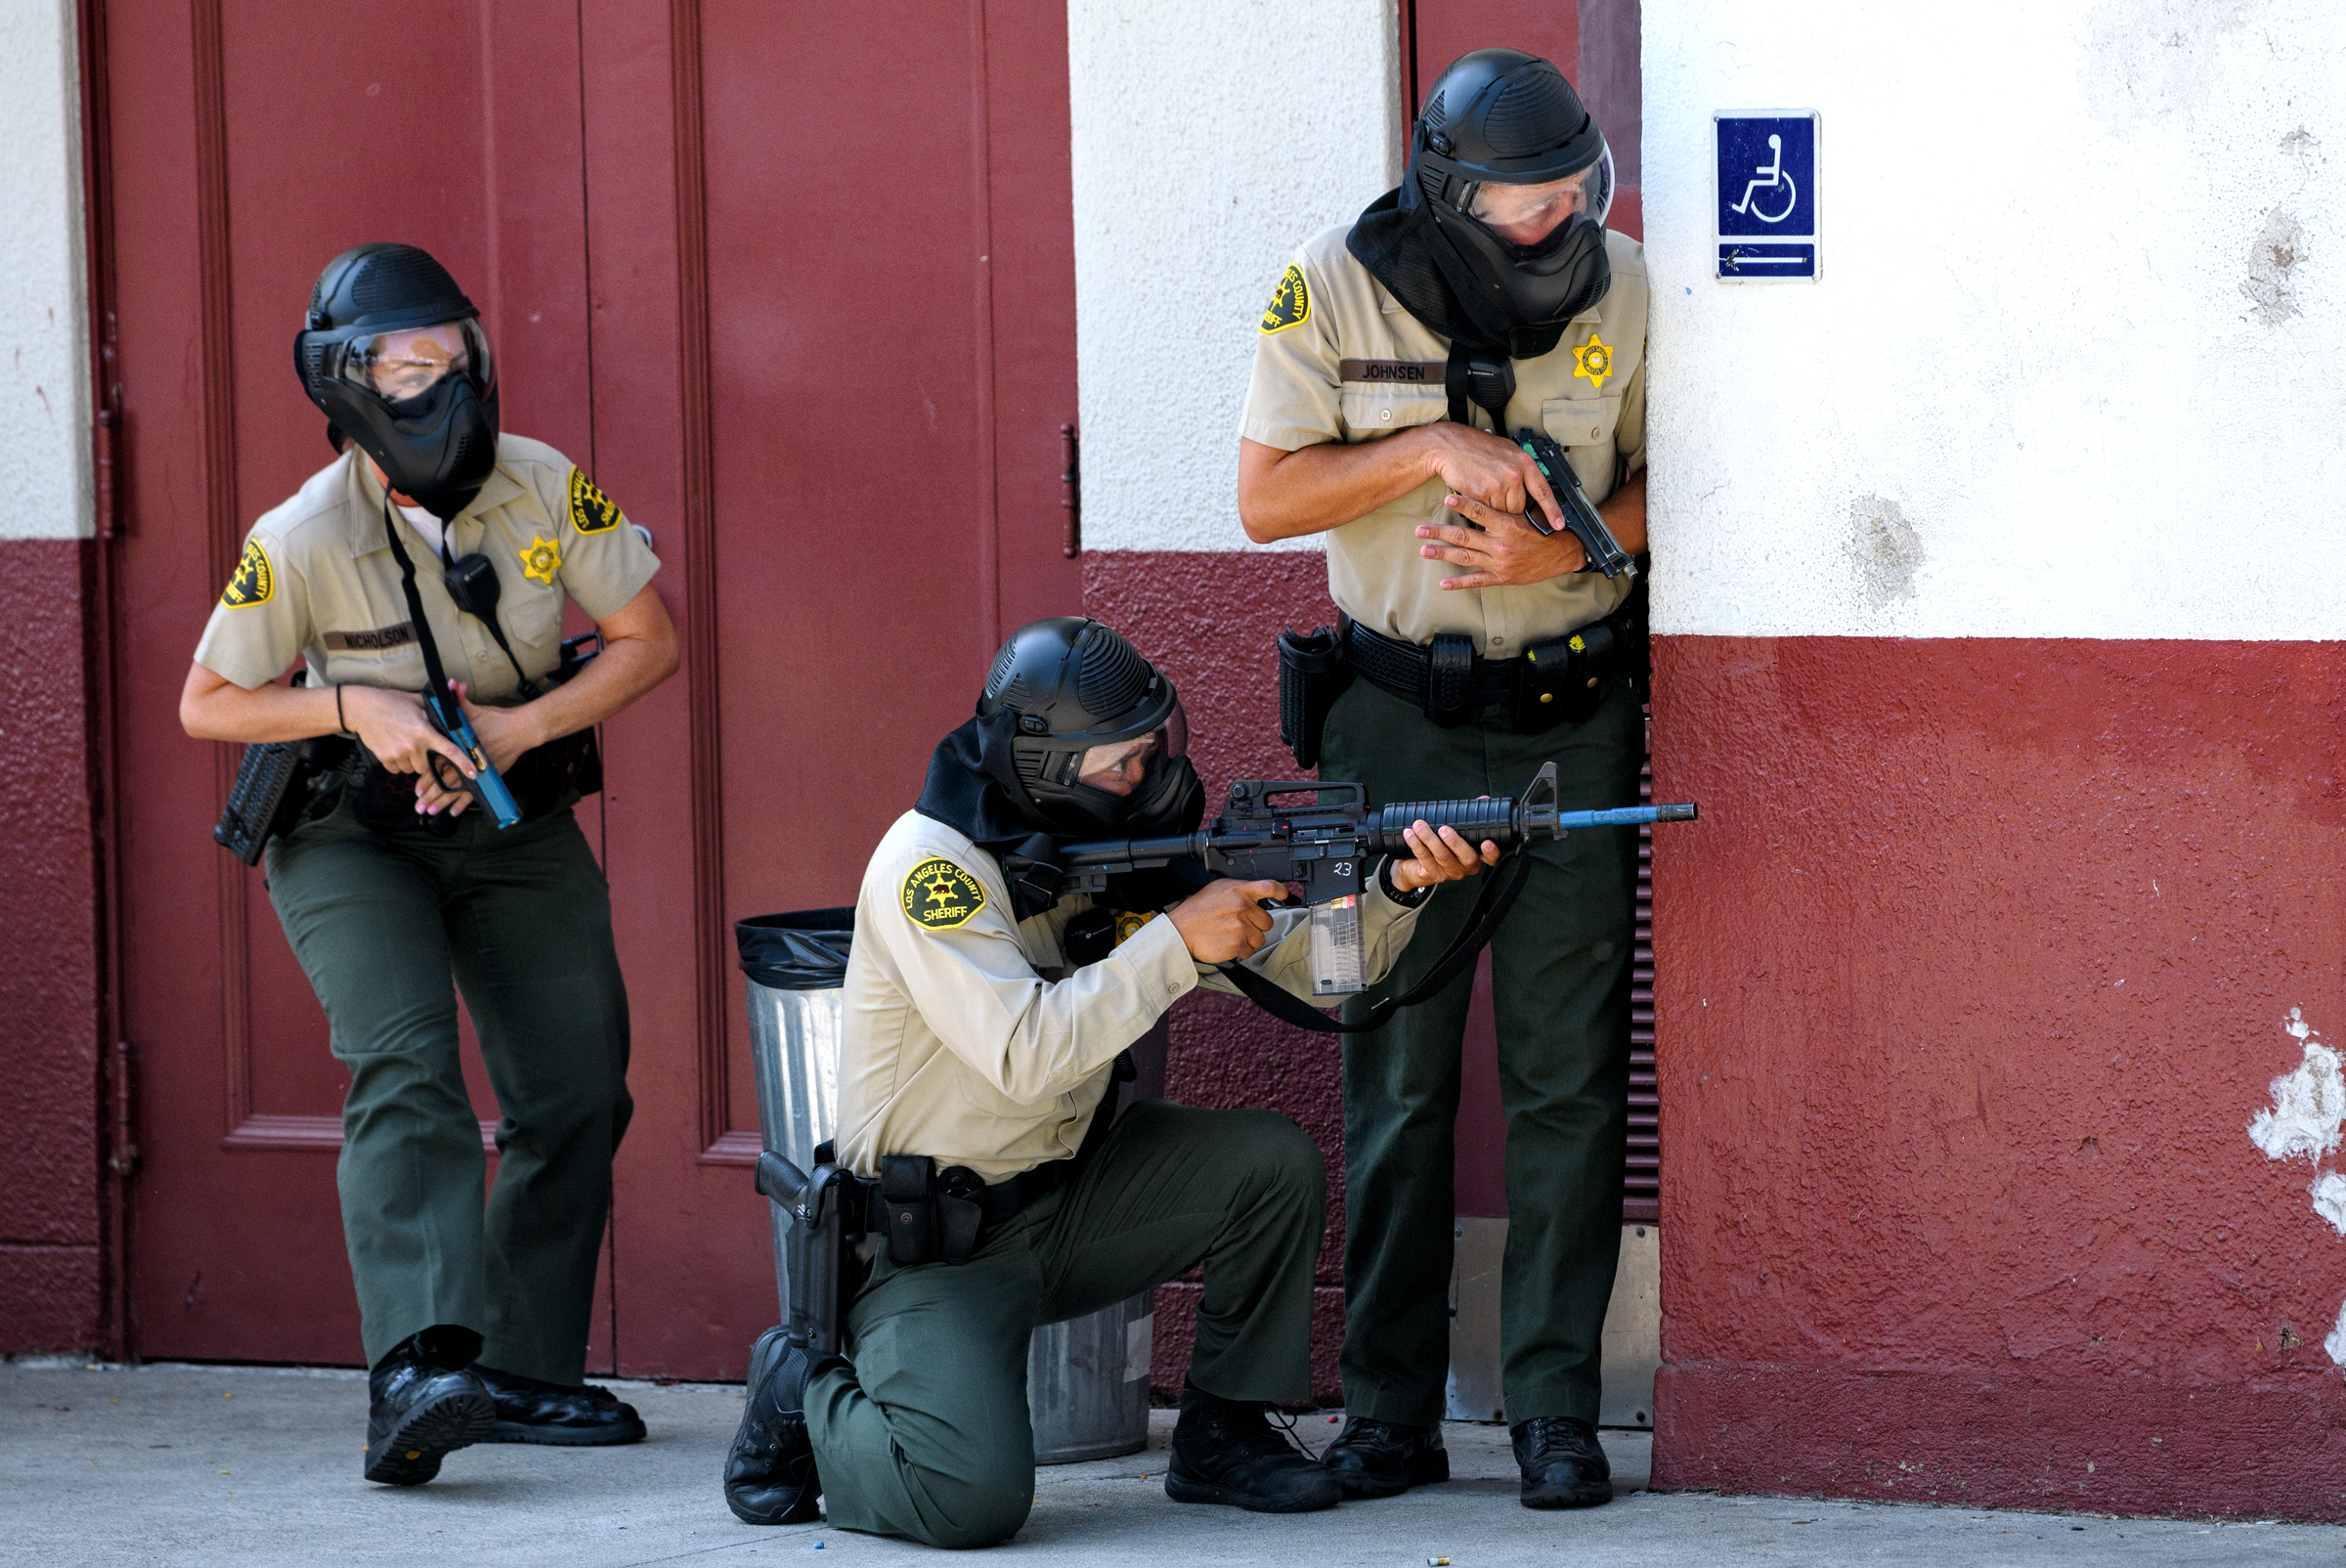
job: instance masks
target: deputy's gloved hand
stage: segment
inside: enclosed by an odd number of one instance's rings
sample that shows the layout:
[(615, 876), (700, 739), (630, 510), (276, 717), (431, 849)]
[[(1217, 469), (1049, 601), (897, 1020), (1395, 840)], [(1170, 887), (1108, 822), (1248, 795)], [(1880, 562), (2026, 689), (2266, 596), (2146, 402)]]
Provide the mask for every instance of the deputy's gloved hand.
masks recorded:
[(1284, 883), (1270, 880), (1238, 881), (1220, 879), (1165, 911), (1195, 961), (1212, 966), (1250, 956), (1261, 947), (1272, 925), (1271, 915), (1261, 906), (1265, 900), (1282, 901), (1289, 893)]

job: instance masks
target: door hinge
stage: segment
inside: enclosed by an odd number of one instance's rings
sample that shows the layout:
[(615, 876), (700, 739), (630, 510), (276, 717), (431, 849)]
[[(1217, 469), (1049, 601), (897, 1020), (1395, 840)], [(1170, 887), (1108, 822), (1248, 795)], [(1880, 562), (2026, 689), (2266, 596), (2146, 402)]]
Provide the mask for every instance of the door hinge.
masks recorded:
[(117, 1040), (111, 1052), (111, 1078), (113, 1124), (107, 1166), (116, 1177), (127, 1179), (136, 1173), (141, 1151), (134, 1139), (133, 1120), (133, 1076), (135, 1065), (135, 1050), (129, 1042)]
[(1074, 424), (1067, 423), (1061, 426), (1064, 466), (1063, 474), (1063, 506), (1065, 510), (1063, 555), (1071, 560), (1081, 554), (1081, 509), (1078, 431)]

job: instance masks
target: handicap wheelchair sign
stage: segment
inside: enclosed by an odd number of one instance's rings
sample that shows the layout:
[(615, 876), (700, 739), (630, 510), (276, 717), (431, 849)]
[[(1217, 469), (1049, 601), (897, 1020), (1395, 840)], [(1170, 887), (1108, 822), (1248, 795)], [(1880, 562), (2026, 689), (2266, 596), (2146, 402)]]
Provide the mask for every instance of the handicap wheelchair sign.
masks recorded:
[(1786, 280), (1815, 281), (1820, 274), (1818, 188), (1819, 115), (1811, 110), (1777, 110), (1715, 114), (1716, 277), (1723, 281), (1744, 282)]

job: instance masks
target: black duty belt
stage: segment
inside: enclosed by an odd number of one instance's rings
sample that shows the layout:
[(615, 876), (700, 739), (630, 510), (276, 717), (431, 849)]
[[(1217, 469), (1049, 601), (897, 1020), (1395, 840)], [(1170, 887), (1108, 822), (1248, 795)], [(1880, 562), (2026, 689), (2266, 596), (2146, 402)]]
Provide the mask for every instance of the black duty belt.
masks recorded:
[(1474, 653), (1471, 639), (1461, 634), (1443, 634), (1428, 645), (1388, 637), (1349, 619), (1345, 626), (1350, 663), (1360, 675), (1394, 694), (1412, 701), (1423, 702), (1440, 667), (1442, 684), (1455, 689), (1459, 700), (1474, 708), (1512, 700), (1523, 661), (1520, 657), (1493, 659)]
[[(1066, 1183), (1079, 1161), (1073, 1159), (1055, 1160), (995, 1183), (984, 1183), (967, 1166), (939, 1167), (928, 1156), (889, 1155), (881, 1159), (881, 1176), (872, 1180), (841, 1169), (833, 1180), (840, 1193), (845, 1234), (851, 1240), (866, 1235), (885, 1237), (891, 1259), (901, 1265), (940, 1261), (955, 1264), (965, 1261), (993, 1231)], [(835, 1163), (834, 1146), (828, 1141), (814, 1152), (818, 1167)]]
[(1599, 705), (1607, 677), (1618, 672), (1630, 674), (1637, 602), (1631, 599), (1602, 621), (1532, 646), (1519, 656), (1493, 660), (1476, 653), (1474, 639), (1461, 633), (1442, 633), (1425, 645), (1386, 636), (1347, 618), (1344, 624), (1344, 648), (1352, 670), (1386, 691), (1418, 705), (1431, 721), (1446, 728), (1482, 716), (1492, 704), (1505, 707), (1512, 727), (1523, 733), (1540, 733), (1561, 722), (1586, 720)]

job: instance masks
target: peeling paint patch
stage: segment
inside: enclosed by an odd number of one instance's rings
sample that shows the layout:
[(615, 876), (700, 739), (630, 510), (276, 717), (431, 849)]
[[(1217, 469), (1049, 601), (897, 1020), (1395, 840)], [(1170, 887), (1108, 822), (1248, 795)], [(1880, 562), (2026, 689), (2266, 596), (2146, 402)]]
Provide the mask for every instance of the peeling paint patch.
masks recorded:
[(2277, 205), (2268, 216), (2250, 250), (2247, 276), (2238, 288), (2252, 303), (2252, 315), (2269, 327), (2301, 315), (2293, 272), (2307, 257), (2307, 243), (2303, 228), (2291, 214)]
[(2271, 1081), (2274, 1108), (2259, 1111), (2248, 1125), (2248, 1135), (2274, 1160), (2302, 1155), (2317, 1162), (2340, 1147), (2342, 1123), (2346, 1123), (2346, 1074), (2342, 1074), (2339, 1054), (2319, 1042), (2319, 1037), (2303, 1020), (2301, 1010), (2293, 1008), (2285, 1031), (2304, 1043), (2304, 1057), (2297, 1068)]
[(2342, 1234), (2346, 1236), (2346, 1176), (2334, 1171), (2321, 1173), (2311, 1188), (2313, 1206), (2316, 1212)]
[(1927, 557), (1921, 537), (1896, 501), (1872, 494), (1851, 502), (1851, 534), (1845, 551), (1857, 569), (1865, 598), (1872, 609), (1880, 610), (1895, 599), (1916, 597), (1916, 577)]
[(2346, 1367), (2346, 1305), (2342, 1305), (2337, 1323), (2324, 1342), (2324, 1348), (2335, 1363)]

